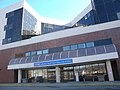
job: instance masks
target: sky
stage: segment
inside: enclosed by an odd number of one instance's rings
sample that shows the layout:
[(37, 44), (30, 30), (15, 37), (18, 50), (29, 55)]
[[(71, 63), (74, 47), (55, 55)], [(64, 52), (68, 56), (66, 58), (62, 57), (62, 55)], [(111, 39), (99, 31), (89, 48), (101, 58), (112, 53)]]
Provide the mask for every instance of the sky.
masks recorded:
[[(91, 0), (26, 0), (33, 8), (34, 9), (42, 16), (51, 18), (63, 20), (70, 21), (72, 20), (81, 12), (90, 4)], [(4, 8), (5, 7), (13, 4), (22, 0), (0, 0), (0, 8)]]

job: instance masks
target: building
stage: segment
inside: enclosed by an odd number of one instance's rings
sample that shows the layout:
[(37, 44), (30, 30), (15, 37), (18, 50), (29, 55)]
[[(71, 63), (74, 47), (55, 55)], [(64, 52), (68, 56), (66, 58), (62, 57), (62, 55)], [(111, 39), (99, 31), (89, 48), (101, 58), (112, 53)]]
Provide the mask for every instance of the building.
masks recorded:
[[(77, 81), (75, 82), (84, 81), (113, 81), (120, 80), (120, 60), (119, 56), (120, 50), (120, 20), (120, 0), (92, 0), (90, 5), (82, 12), (75, 18), (70, 22), (42, 17), (29, 6), (26, 1), (23, 1), (7, 7), (0, 10), (0, 83), (8, 83), (15, 82), (13, 83), (30, 82), (60, 82)], [(112, 10), (108, 10), (109, 7)]]

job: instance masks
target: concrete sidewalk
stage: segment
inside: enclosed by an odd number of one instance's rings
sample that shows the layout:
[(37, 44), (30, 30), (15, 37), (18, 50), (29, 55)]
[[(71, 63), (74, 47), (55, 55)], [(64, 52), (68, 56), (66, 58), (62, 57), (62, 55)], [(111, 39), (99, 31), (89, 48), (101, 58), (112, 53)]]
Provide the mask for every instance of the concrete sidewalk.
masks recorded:
[(3, 84), (0, 84), (0, 86), (49, 86), (47, 85), (52, 86), (120, 86), (120, 81), (115, 81), (109, 82), (111, 81), (107, 81), (103, 82), (74, 82), (60, 83), (19, 83), (21, 84), (15, 83), (9, 83), (5, 84), (7, 83)]
[(9, 84), (0, 84), (0, 90), (120, 90), (120, 81), (116, 82), (78, 82), (77, 84), (77, 82), (61, 83), (29, 83), (15, 84), (11, 84), (13, 83)]

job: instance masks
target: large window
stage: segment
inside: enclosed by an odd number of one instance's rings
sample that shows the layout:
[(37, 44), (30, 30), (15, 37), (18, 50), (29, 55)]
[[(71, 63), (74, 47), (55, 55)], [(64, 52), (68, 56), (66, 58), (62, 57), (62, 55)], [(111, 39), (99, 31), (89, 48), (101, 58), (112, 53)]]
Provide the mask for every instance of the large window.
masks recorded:
[(31, 56), (33, 56), (37, 55), (36, 51), (32, 51), (34, 52), (31, 52)]
[(80, 43), (82, 44), (78, 44), (78, 47), (79, 49), (87, 47), (85, 45), (85, 43)]
[(23, 22), (24, 20), (23, 25), (22, 38), (23, 39), (31, 38), (31, 37), (39, 34), (39, 30), (38, 25), (39, 24), (36, 18), (30, 13), (26, 10), (24, 8), (24, 16), (23, 20), (24, 18)]
[(31, 56), (31, 53), (30, 52), (26, 52), (25, 55), (26, 57)]
[(63, 46), (63, 51), (69, 51), (70, 50), (70, 46), (65, 46), (64, 48)]
[(78, 48), (78, 46), (76, 45), (71, 45), (71, 50), (77, 50)]
[(112, 44), (112, 40), (110, 39), (103, 39), (105, 40), (100, 40), (94, 41), (94, 45), (97, 46), (108, 45)]
[(81, 19), (76, 23), (75, 24), (74, 26), (76, 27), (77, 26), (85, 26), (94, 25), (95, 23), (94, 17), (93, 13), (94, 15), (94, 10), (92, 10), (89, 12)]
[(69, 27), (65, 26), (62, 26), (53, 24), (43, 23), (41, 25), (42, 34), (44, 34), (57, 31), (62, 30)]
[(43, 54), (48, 54), (49, 52), (49, 50), (47, 49), (45, 50), (43, 50)]
[(63, 48), (61, 47), (55, 47), (57, 48), (53, 48), (49, 49), (49, 53), (62, 52), (63, 50)]
[(90, 48), (88, 47), (94, 47), (94, 42), (88, 42), (87, 44), (86, 42), (86, 47)]
[(105, 63), (100, 63), (98, 64), (99, 63), (95, 64), (83, 65), (81, 65), (80, 68), (79, 72), (82, 77), (83, 75), (86, 76), (99, 75), (106, 75), (106, 72)]
[(42, 50), (38, 50), (40, 51), (37, 51), (37, 55), (41, 55), (42, 54)]
[(117, 17), (117, 12), (120, 12), (120, 0), (92, 0), (92, 1), (94, 4), (96, 12), (95, 10), (96, 14), (97, 13), (95, 17), (96, 19), (96, 16), (99, 20), (98, 24), (99, 23), (102, 23), (112, 21), (120, 19)]

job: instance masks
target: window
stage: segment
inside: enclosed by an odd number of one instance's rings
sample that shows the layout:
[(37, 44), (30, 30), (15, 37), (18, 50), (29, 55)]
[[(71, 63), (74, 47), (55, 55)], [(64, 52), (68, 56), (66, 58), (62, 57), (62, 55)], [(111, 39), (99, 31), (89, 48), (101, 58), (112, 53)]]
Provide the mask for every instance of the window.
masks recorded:
[(25, 54), (26, 57), (30, 56), (30, 52), (28, 52), (26, 53)]
[(4, 31), (7, 30), (8, 26), (9, 25), (5, 25), (4, 27)]
[(63, 50), (63, 48), (61, 47), (57, 47), (55, 48), (51, 48), (49, 49), (49, 53), (62, 52)]
[(87, 15), (84, 17), (86, 21), (87, 17), (88, 19)]
[(74, 67), (63, 67), (63, 70), (70, 70), (74, 69)]
[(23, 35), (36, 35), (37, 34), (35, 30), (35, 27), (37, 23), (37, 19), (26, 10), (24, 8), (24, 16), (23, 20), (24, 18), (23, 27)]
[(8, 25), (8, 29), (11, 30), (9, 29), (13, 29), (13, 24), (9, 24), (11, 25)]
[(118, 12), (117, 15), (118, 19), (120, 19), (120, 12)]
[(70, 46), (65, 46), (64, 48), (63, 46), (63, 51), (69, 51), (70, 50)]
[(32, 51), (34, 52), (31, 52), (31, 56), (33, 56), (37, 54), (36, 51)]
[(78, 49), (77, 45), (71, 45), (71, 50), (74, 50)]
[(90, 17), (90, 12), (87, 14), (88, 18)]
[(15, 54), (15, 58), (24, 57), (25, 57), (25, 53), (18, 53), (20, 54)]
[(87, 47), (85, 45), (85, 43), (81, 43), (83, 44), (78, 44), (78, 47), (79, 49)]
[(87, 44), (86, 42), (86, 47), (93, 47), (94, 46), (94, 42), (88, 42)]
[(43, 49), (43, 54), (48, 54), (48, 49), (44, 50)]
[(6, 14), (6, 18), (8, 18), (14, 16), (14, 11), (12, 12), (10, 12)]
[(107, 45), (112, 44), (112, 40), (110, 39), (105, 39), (103, 40), (99, 40), (94, 42), (94, 45), (97, 46)]
[(7, 42), (11, 42), (11, 38), (6, 39), (9, 41)]
[(10, 25), (5, 25), (4, 27), (4, 31), (7, 30), (13, 29), (13, 24), (8, 24)]
[(37, 55), (41, 55), (42, 54), (42, 50), (38, 51), (37, 50)]

